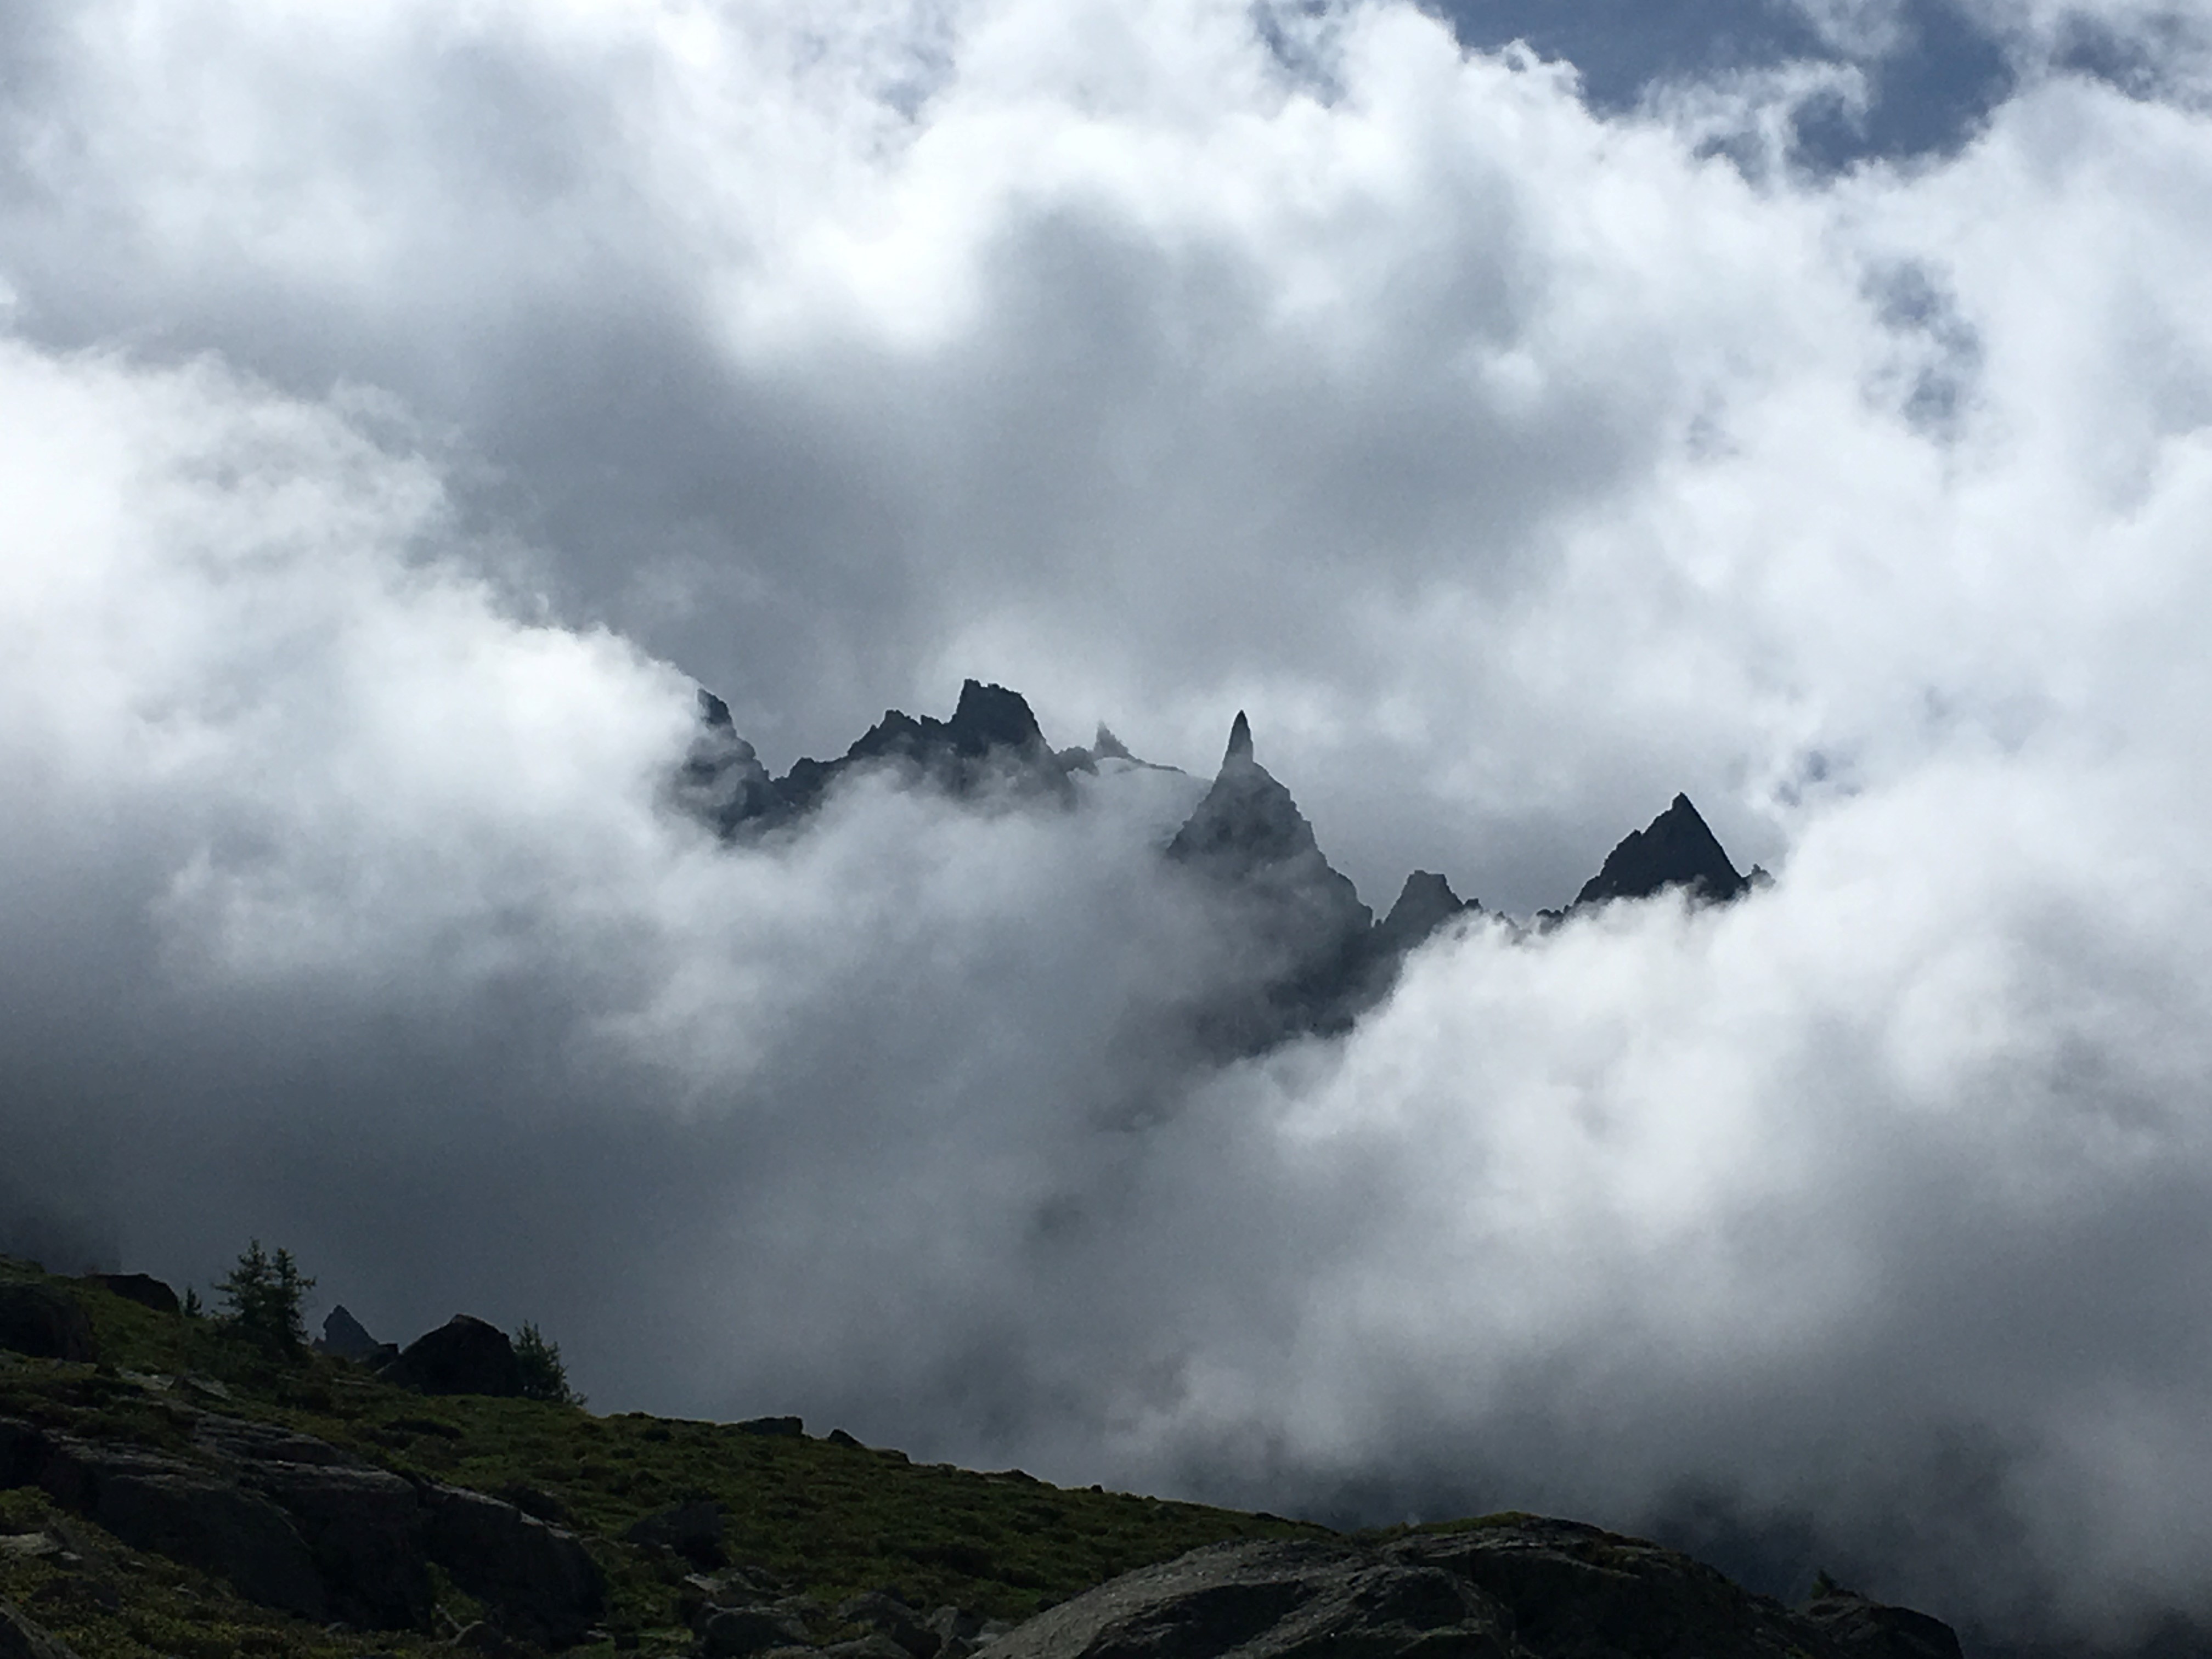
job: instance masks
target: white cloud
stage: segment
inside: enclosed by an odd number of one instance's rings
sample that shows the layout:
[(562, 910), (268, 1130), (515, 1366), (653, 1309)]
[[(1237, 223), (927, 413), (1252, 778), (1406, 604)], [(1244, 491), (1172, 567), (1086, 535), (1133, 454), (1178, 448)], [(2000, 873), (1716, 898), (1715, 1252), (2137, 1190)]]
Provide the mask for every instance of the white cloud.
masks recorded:
[[(1562, 69), (1460, 53), (1436, 21), (1380, 3), (1327, 12), (1285, 65), (1235, 6), (1002, 3), (933, 9), (80, 7), (0, 28), (19, 85), (0, 181), (0, 263), (18, 333), (0, 343), (0, 733), (5, 1149), (72, 1226), (105, 1203), (136, 1260), (204, 1279), (248, 1231), (288, 1242), (384, 1334), (469, 1307), (552, 1329), (605, 1404), (804, 1412), (915, 1449), (1288, 1504), (1545, 1504), (1626, 1524), (1677, 1524), (1704, 1489), (1944, 1613), (2108, 1631), (2161, 1604), (2203, 1608), (2202, 1291), (2207, 804), (2200, 777), (2212, 389), (2204, 200), (2212, 143), (2186, 57), (2137, 87), (2039, 71), (1960, 155), (1809, 179), (1776, 136), (1810, 71), (1688, 89), (1635, 117), (1593, 116)], [(1516, 908), (1565, 897), (1615, 839), (1684, 786), (1778, 885), (1728, 913), (1621, 910), (1528, 943), (1482, 929), (1437, 945), (1358, 1032), (1215, 1076), (1192, 1064), (1164, 1005), (1248, 965), (1152, 854), (1196, 786), (1152, 772), (1102, 778), (1077, 814), (970, 810), (863, 786), (789, 847), (725, 851), (667, 812), (659, 785), (690, 718), (682, 668), (720, 687), (773, 758), (844, 744), (888, 700), (938, 711), (970, 672), (1029, 690), (1063, 744), (1103, 714), (1143, 753), (1207, 765), (1236, 707), (1375, 902), (1416, 862)]]

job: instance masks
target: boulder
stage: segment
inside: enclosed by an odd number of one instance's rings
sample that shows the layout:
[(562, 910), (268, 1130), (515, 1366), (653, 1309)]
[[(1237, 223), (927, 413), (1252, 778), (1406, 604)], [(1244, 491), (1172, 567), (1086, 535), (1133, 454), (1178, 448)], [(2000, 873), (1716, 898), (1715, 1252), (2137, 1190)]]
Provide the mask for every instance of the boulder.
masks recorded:
[(908, 1659), (933, 1659), (944, 1644), (943, 1638), (933, 1630), (920, 1611), (896, 1595), (883, 1591), (871, 1591), (851, 1597), (836, 1607), (835, 1615), (841, 1621), (864, 1626), (890, 1639)]
[(798, 1438), (805, 1437), (803, 1419), (796, 1416), (775, 1416), (739, 1421), (732, 1425), (739, 1432), (763, 1437)]
[(72, 1650), (35, 1624), (11, 1603), (0, 1599), (0, 1659), (76, 1659)]
[(90, 1363), (97, 1360), (97, 1345), (90, 1321), (76, 1297), (55, 1286), (35, 1282), (0, 1283), (0, 1346), (35, 1358)]
[(498, 1608), (507, 1628), (550, 1648), (571, 1646), (580, 1641), (605, 1609), (605, 1585), (601, 1570), (576, 1536), (526, 1514), (515, 1506), (476, 1492), (435, 1484), (424, 1488), (427, 1553), (461, 1589)]
[(313, 1554), (286, 1512), (269, 1498), (213, 1470), (144, 1448), (98, 1443), (61, 1434), (46, 1435), (37, 1481), (58, 1504), (88, 1517), (131, 1547), (164, 1555), (228, 1579), (247, 1600), (319, 1621), (330, 1617), (330, 1601)]
[(181, 1311), (180, 1303), (173, 1289), (166, 1283), (144, 1273), (102, 1273), (86, 1274), (86, 1281), (161, 1314), (176, 1315)]
[(803, 1621), (771, 1607), (714, 1608), (703, 1618), (699, 1629), (702, 1651), (711, 1659), (743, 1659), (779, 1649), (807, 1646), (807, 1633)]
[(725, 1528), (723, 1513), (719, 1504), (710, 1501), (696, 1501), (672, 1506), (641, 1518), (628, 1529), (624, 1538), (633, 1544), (668, 1548), (704, 1573), (724, 1565), (726, 1559), (722, 1547)]
[(521, 1368), (510, 1339), (494, 1325), (462, 1313), (407, 1346), (380, 1372), (386, 1381), (433, 1395), (521, 1395), (523, 1384)]

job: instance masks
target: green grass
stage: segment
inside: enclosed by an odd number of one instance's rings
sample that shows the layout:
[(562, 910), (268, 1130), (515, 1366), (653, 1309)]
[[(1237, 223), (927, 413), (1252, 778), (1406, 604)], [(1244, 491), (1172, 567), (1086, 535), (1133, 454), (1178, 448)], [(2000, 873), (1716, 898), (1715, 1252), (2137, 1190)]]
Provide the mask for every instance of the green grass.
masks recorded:
[[(723, 1505), (732, 1561), (770, 1571), (830, 1607), (855, 1590), (893, 1587), (922, 1607), (951, 1602), (994, 1618), (1018, 1619), (1122, 1572), (1228, 1538), (1321, 1534), (1323, 1529), (1269, 1517), (1120, 1493), (1056, 1489), (1017, 1472), (984, 1474), (820, 1439), (760, 1437), (731, 1425), (592, 1413), (579, 1407), (479, 1396), (431, 1398), (385, 1385), (344, 1362), (309, 1354), (283, 1363), (250, 1347), (215, 1321), (158, 1314), (86, 1284), (65, 1283), (92, 1317), (101, 1364), (71, 1366), (0, 1353), (0, 1412), (75, 1433), (184, 1450), (191, 1407), (275, 1422), (335, 1442), (377, 1465), (501, 1495), (574, 1528), (608, 1570), (611, 1630), (647, 1654), (688, 1646), (683, 1564), (619, 1541), (631, 1522), (676, 1502), (707, 1497)], [(161, 1559), (127, 1551), (87, 1523), (70, 1519), (89, 1569), (0, 1552), (0, 1592), (91, 1659), (169, 1654), (356, 1655), (428, 1651), (428, 1639), (404, 1634), (333, 1635), (242, 1603), (222, 1585)], [(53, 1519), (40, 1493), (0, 1492), (0, 1531), (32, 1529)], [(36, 1278), (33, 1269), (0, 1259), (0, 1278)], [(444, 1611), (461, 1623), (474, 1609), (450, 1593)]]

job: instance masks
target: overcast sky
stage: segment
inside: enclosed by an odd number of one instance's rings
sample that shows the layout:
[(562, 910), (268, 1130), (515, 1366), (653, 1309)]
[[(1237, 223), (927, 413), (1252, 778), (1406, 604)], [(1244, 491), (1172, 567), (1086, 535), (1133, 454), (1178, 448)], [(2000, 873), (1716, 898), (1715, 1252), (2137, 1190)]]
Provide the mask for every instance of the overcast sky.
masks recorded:
[[(2212, 11), (2154, 0), (1466, 0), (1454, 9), (1230, 0), (59, 2), (0, 8), (0, 1235), (67, 1264), (100, 1255), (204, 1286), (252, 1234), (287, 1246), (380, 1336), (406, 1338), (459, 1309), (545, 1327), (601, 1407), (807, 1417), (919, 1455), (1356, 1519), (1525, 1506), (1710, 1541), (1789, 1589), (1816, 1565), (1988, 1630), (2121, 1641), (2165, 1609), (2212, 1615), (2212, 797), (2204, 783), (2212, 550)], [(1559, 903), (1680, 788), (1773, 886), (1724, 911), (1622, 906), (1534, 941), (1484, 925), (1437, 940), (1352, 1034), (1221, 1069), (1176, 1060), (1146, 1034), (1238, 963), (1158, 856), (1242, 710), (1334, 857), (1379, 909), (1416, 865), (1509, 912)], [(668, 805), (702, 683), (774, 766), (839, 751), (888, 705), (943, 716), (968, 675), (1021, 689), (1061, 745), (1105, 722), (1165, 772), (1102, 776), (1073, 812), (955, 804), (863, 779), (787, 842), (722, 848)]]

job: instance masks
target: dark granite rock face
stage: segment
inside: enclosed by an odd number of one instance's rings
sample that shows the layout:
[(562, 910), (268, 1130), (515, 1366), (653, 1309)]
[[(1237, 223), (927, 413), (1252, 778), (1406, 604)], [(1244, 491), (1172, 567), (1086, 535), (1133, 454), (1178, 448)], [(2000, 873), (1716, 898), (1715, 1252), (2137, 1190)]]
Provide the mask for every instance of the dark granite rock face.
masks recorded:
[(1649, 897), (1671, 887), (1686, 887), (1695, 900), (1717, 902), (1735, 899), (1749, 889), (1749, 880), (1735, 870), (1723, 848), (1686, 796), (1678, 793), (1668, 809), (1643, 830), (1632, 832), (1609, 853), (1599, 873), (1585, 884), (1574, 902), (1579, 907), (1614, 900)]
[(1463, 914), (1481, 910), (1479, 902), (1460, 900), (1443, 875), (1418, 870), (1409, 874), (1392, 909), (1376, 927), (1378, 948), (1400, 956), (1419, 945), (1452, 920)]
[(489, 1323), (463, 1313), (408, 1346), (379, 1373), (385, 1380), (433, 1395), (520, 1395), (524, 1388), (521, 1368), (509, 1337)]
[(52, 1285), (33, 1283), (0, 1283), (0, 1346), (35, 1358), (88, 1363), (97, 1360), (97, 1346), (91, 1322), (75, 1296)]
[(1649, 1543), (1573, 1523), (1516, 1516), (1452, 1532), (1413, 1534), (1376, 1547), (1340, 1540), (1249, 1541), (1216, 1546), (1125, 1576), (1042, 1613), (979, 1650), (988, 1659), (1400, 1659), (1403, 1656), (1483, 1659), (1953, 1659), (1956, 1641), (1939, 1621), (1893, 1607), (1826, 1620), (1748, 1593), (1703, 1564)]
[(1073, 799), (1068, 773), (1093, 767), (1093, 757), (1081, 749), (1054, 754), (1024, 697), (1003, 687), (966, 680), (951, 719), (917, 718), (892, 708), (836, 761), (801, 758), (781, 780), (769, 775), (750, 744), (736, 733), (726, 704), (701, 690), (702, 727), (674, 783), (673, 794), (679, 806), (709, 823), (726, 839), (763, 835), (816, 809), (839, 779), (860, 769), (887, 769), (909, 785), (927, 785), (957, 798), (996, 790), (1062, 800)]
[(1166, 848), (1166, 857), (1203, 879), (1235, 919), (1253, 970), (1249, 983), (1223, 991), (1196, 1015), (1202, 1048), (1224, 1056), (1258, 1052), (1291, 1035), (1344, 1030), (1373, 996), (1372, 915), (1350, 880), (1330, 866), (1289, 791), (1256, 761), (1249, 720), (1240, 711), (1232, 726), (1221, 768), (1210, 790)]

